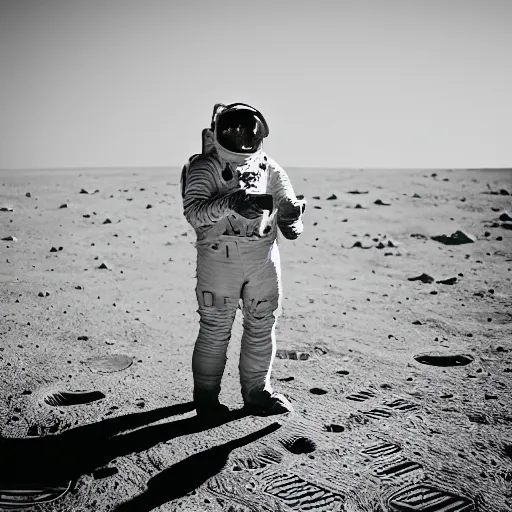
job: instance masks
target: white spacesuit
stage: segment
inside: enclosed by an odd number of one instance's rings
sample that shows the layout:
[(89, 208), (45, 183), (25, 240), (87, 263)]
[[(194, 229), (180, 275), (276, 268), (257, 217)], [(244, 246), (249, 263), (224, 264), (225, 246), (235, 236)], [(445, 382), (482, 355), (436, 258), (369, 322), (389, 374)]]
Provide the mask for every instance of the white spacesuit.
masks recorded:
[(247, 408), (254, 414), (273, 414), (291, 411), (291, 405), (285, 397), (272, 391), (270, 375), (276, 348), (275, 339), (276, 321), (281, 309), (281, 273), (279, 251), (276, 239), (278, 228), (287, 239), (296, 239), (303, 231), (302, 216), (306, 203), (297, 199), (286, 172), (262, 150), (262, 139), (268, 135), (268, 127), (261, 113), (246, 104), (215, 105), (211, 128), (203, 130), (203, 153), (190, 158), (182, 171), (181, 182), (185, 217), (195, 230), (197, 237), (197, 280), (196, 293), (199, 307), (200, 327), (193, 354), (194, 398), (198, 414), (214, 414), (228, 409), (219, 403), (220, 385), (226, 361), (226, 352), (239, 300), (243, 300), (243, 330), (239, 368), (243, 399)]

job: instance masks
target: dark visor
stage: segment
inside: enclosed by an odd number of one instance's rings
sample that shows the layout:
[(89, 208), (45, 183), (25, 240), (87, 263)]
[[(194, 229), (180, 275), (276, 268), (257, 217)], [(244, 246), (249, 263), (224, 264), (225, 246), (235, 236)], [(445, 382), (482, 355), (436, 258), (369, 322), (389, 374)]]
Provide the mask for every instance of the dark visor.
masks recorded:
[(229, 151), (240, 153), (254, 153), (259, 147), (262, 141), (268, 134), (268, 127), (263, 117), (256, 109), (244, 104), (234, 104), (228, 106), (214, 117), (214, 130), (217, 141), (220, 145)]

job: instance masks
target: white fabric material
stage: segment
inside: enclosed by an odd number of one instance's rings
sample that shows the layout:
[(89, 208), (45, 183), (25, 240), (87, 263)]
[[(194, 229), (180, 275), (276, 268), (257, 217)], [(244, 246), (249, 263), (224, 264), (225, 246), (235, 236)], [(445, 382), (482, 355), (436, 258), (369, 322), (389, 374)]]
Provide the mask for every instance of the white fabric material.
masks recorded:
[[(233, 323), (240, 299), (243, 300), (244, 327), (239, 367), (243, 399), (250, 402), (250, 395), (266, 390), (271, 393), (270, 375), (276, 348), (275, 329), (281, 306), (281, 271), (277, 235), (280, 208), (284, 202), (299, 204), (286, 172), (260, 148), (254, 155), (244, 155), (230, 152), (221, 147), (213, 140), (214, 151), (192, 160), (184, 176), (184, 215), (197, 233), (197, 284), (196, 289), (200, 327), (193, 354), (194, 395), (218, 397), (226, 360), (226, 353)], [(273, 195), (274, 209), (273, 214), (266, 213), (262, 219), (248, 220), (229, 208), (229, 195), (243, 188), (251, 193), (269, 193)], [(302, 217), (287, 228), (299, 236), (303, 229)], [(227, 181), (222, 177), (228, 163), (234, 176)], [(211, 133), (203, 133), (208, 143), (212, 142)]]
[(279, 251), (276, 241), (270, 244), (266, 243), (244, 244), (239, 241), (223, 241), (199, 247), (197, 259), (197, 280), (196, 293), (199, 306), (200, 328), (194, 350), (192, 366), (195, 392), (209, 392), (213, 398), (218, 396), (226, 360), (226, 352), (240, 297), (243, 301), (244, 330), (242, 338), (239, 368), (242, 393), (245, 400), (250, 401), (250, 394), (265, 390), (271, 393), (270, 374), (276, 349), (275, 328), (281, 308), (281, 272)]

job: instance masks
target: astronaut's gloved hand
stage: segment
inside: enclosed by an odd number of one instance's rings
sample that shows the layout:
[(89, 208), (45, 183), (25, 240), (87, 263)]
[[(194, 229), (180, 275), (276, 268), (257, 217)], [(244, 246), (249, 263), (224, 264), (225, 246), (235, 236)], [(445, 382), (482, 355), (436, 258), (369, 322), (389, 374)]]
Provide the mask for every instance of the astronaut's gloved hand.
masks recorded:
[(263, 215), (263, 210), (256, 204), (255, 199), (248, 194), (245, 190), (239, 190), (233, 194), (233, 198), (232, 209), (240, 215), (248, 219), (252, 220), (257, 218)]
[(280, 224), (287, 225), (291, 224), (297, 221), (304, 212), (306, 207), (306, 200), (295, 200), (297, 201), (285, 200), (280, 206), (278, 212), (278, 220)]

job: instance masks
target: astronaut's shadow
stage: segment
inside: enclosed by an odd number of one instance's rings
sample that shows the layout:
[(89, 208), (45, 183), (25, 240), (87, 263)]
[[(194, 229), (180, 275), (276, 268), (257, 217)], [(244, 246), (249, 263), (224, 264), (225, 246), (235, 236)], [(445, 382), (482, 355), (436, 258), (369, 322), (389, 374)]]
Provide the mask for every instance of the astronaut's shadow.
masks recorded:
[(40, 437), (16, 438), (0, 437), (0, 488), (8, 489), (27, 488), (49, 488), (76, 481), (83, 475), (89, 474), (119, 457), (146, 450), (158, 444), (180, 436), (197, 433), (243, 417), (247, 413), (242, 409), (234, 410), (222, 420), (209, 422), (200, 421), (196, 416), (151, 426), (147, 425), (171, 416), (187, 413), (194, 410), (194, 402), (187, 402), (145, 412), (129, 414), (74, 428), (59, 434)]
[(237, 448), (251, 443), (277, 430), (281, 425), (276, 422), (264, 428), (240, 438), (225, 443), (193, 455), (173, 465), (150, 479), (147, 484), (147, 490), (115, 508), (113, 512), (148, 512), (168, 502), (179, 498), (193, 491), (213, 476), (220, 472), (226, 464), (230, 452)]

